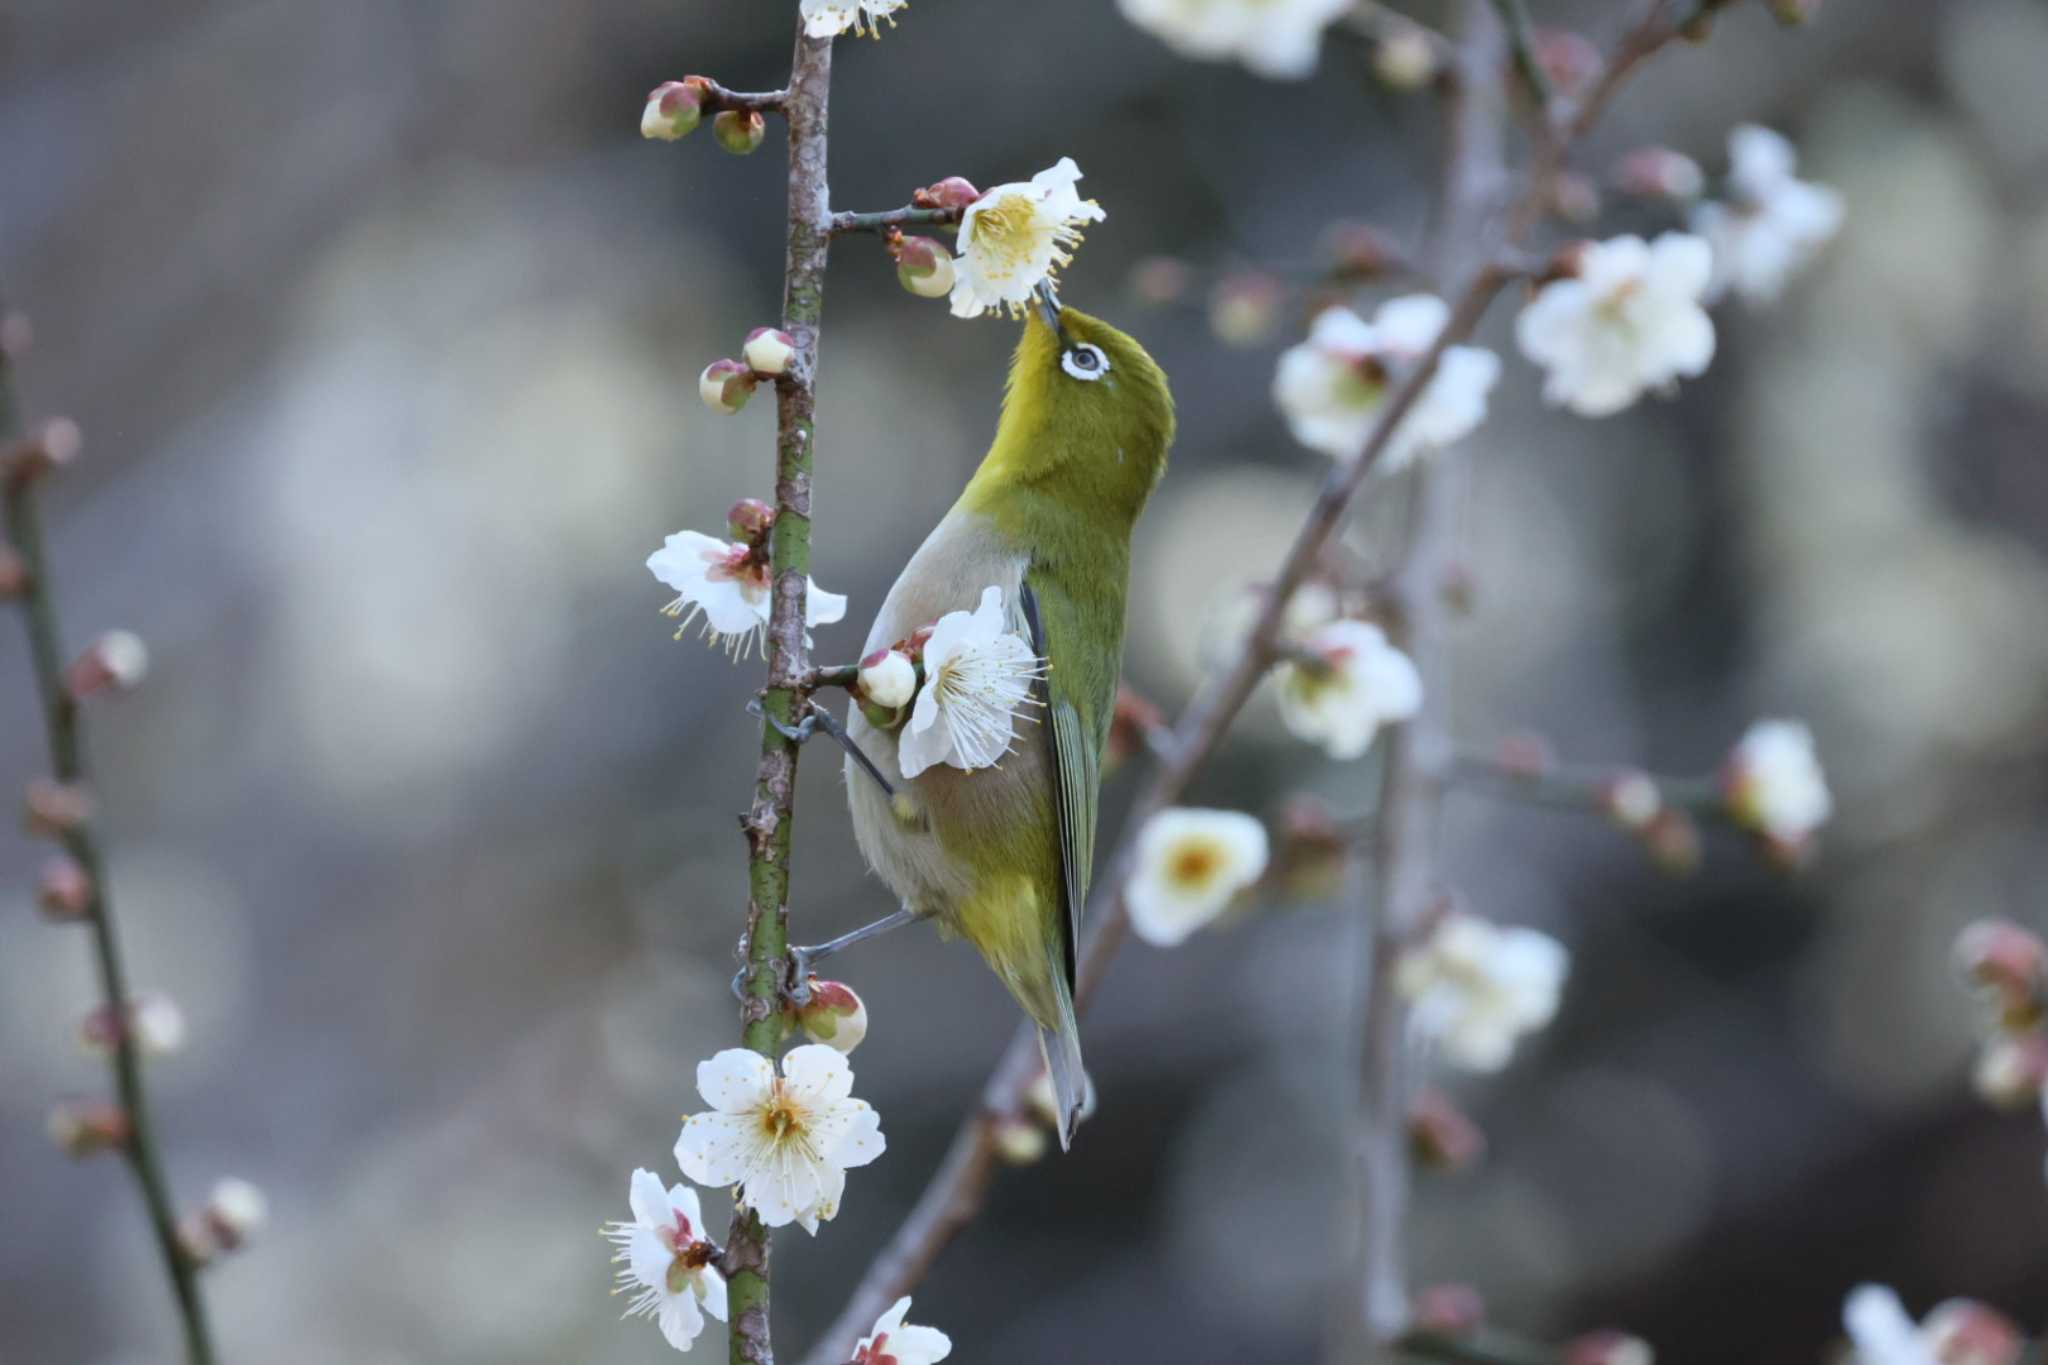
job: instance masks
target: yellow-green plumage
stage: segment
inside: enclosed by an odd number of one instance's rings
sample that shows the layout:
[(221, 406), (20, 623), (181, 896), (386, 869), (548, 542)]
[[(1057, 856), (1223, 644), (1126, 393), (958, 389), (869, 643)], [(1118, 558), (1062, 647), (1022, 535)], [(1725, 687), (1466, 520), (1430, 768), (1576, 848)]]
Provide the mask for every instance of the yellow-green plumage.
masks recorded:
[[(856, 833), (867, 861), (908, 907), (969, 939), (1039, 1027), (1064, 1117), (1060, 1139), (1066, 1143), (1081, 1105), (1083, 1080), (1072, 1003), (1075, 937), (1092, 867), (1101, 759), (1118, 686), (1132, 527), (1165, 466), (1175, 420), (1164, 375), (1134, 340), (1095, 318), (1064, 308), (1057, 331), (1034, 314), (1015, 352), (996, 439), (959, 500), (912, 558), (885, 600), (866, 642), (868, 652), (895, 643), (949, 612), (973, 608), (988, 585), (1001, 588), (1012, 624), (1048, 661), (1035, 723), (1019, 723), (1012, 753), (996, 767), (967, 772), (941, 765), (902, 781), (894, 734), (869, 727), (856, 706), (848, 718), (852, 736), (907, 797), (907, 811), (892, 811), (882, 792), (849, 765), (847, 777)], [(1079, 377), (1068, 366), (1077, 351), (1093, 348), (1105, 364), (1098, 378)]]

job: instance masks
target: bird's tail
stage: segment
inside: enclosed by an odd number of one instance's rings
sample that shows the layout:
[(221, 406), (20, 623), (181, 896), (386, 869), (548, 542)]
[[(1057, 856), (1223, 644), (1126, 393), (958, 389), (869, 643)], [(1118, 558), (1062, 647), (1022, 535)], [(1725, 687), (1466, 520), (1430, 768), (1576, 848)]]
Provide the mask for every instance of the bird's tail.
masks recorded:
[(1063, 969), (1052, 972), (1053, 1026), (1039, 1025), (1039, 1042), (1058, 1107), (1058, 1117), (1055, 1128), (1063, 1151), (1069, 1149), (1074, 1131), (1090, 1106), (1089, 1084), (1081, 1054), (1078, 1023), (1070, 990)]

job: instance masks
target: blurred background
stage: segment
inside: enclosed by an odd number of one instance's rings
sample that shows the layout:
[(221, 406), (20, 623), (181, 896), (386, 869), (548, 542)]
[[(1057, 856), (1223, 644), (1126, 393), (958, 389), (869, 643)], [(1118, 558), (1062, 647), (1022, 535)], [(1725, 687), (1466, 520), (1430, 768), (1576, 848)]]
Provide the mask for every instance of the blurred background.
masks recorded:
[[(632, 1166), (666, 1171), (695, 1061), (736, 1038), (731, 998), (758, 669), (673, 640), (644, 555), (769, 484), (770, 404), (721, 420), (696, 400), (695, 373), (778, 312), (782, 160), (637, 137), (643, 92), (690, 70), (756, 89), (786, 75), (793, 3), (9, 0), (0, 15), (0, 285), (36, 322), (27, 407), (80, 419), (87, 449), (48, 500), (69, 633), (133, 626), (156, 652), (148, 685), (92, 717), (118, 904), (137, 982), (184, 1003), (190, 1045), (152, 1070), (175, 1180), (189, 1199), (232, 1172), (270, 1191), (271, 1228), (207, 1280), (227, 1360), (301, 1365), (656, 1361), (669, 1354), (650, 1326), (617, 1324), (599, 1221), (622, 1215)], [(1518, 359), (1465, 460), (1476, 607), (1455, 638), (1455, 724), (1475, 745), (1533, 727), (1571, 758), (1702, 773), (1758, 713), (1810, 719), (1841, 808), (1810, 871), (1787, 880), (1717, 834), (1700, 876), (1670, 881), (1594, 819), (1452, 797), (1449, 875), (1477, 911), (1561, 936), (1576, 954), (1562, 1017), (1500, 1078), (1457, 1089), (1492, 1137), (1485, 1166), (1424, 1184), (1413, 1224), (1417, 1281), (1467, 1279), (1532, 1336), (1625, 1322), (1679, 1362), (1814, 1361), (1855, 1281), (1893, 1281), (1917, 1311), (1953, 1292), (1985, 1297), (2035, 1327), (2048, 1252), (2039, 1119), (1992, 1114), (1967, 1091), (1973, 1016), (1945, 961), (1955, 928), (1987, 913), (2042, 923), (2048, 765), (2048, 13), (2034, 0), (1831, 6), (1793, 34), (1746, 7), (1632, 87), (1581, 164), (1660, 139), (1719, 169), (1732, 122), (1781, 128), (1850, 206), (1845, 235), (1772, 314), (1723, 310), (1717, 363), (1678, 397), (1597, 424), (1544, 412)], [(842, 42), (833, 107), (836, 206), (883, 209), (948, 173), (989, 186), (1074, 155), (1108, 213), (1068, 275), (1068, 300), (1126, 323), (1175, 377), (1183, 423), (1173, 469), (1139, 532), (1127, 673), (1169, 707), (1197, 682), (1199, 626), (1219, 592), (1268, 571), (1324, 466), (1288, 439), (1266, 391), (1297, 314), (1248, 349), (1220, 340), (1199, 304), (1147, 309), (1127, 283), (1143, 257), (1308, 263), (1329, 220), (1368, 218), (1410, 238), (1426, 223), (1437, 130), (1430, 99), (1377, 88), (1356, 45), (1333, 38), (1314, 81), (1286, 86), (1175, 59), (1099, 0), (977, 5), (927, 0), (879, 43)], [(1173, 952), (1126, 949), (1087, 1031), (1103, 1105), (1071, 1156), (1009, 1175), (917, 1297), (964, 1362), (1313, 1360), (1338, 1200), (1355, 909), (1309, 904), (1237, 922)], [(0, 849), (0, 1358), (12, 1365), (169, 1361), (171, 1312), (123, 1171), (58, 1157), (43, 1132), (51, 1101), (104, 1085), (74, 1031), (92, 996), (84, 942), (30, 906), (41, 850), (9, 826)], [(818, 653), (850, 660), (892, 575), (963, 483), (990, 434), (1013, 328), (910, 298), (871, 240), (835, 252), (821, 375), (816, 578), (853, 601)], [(778, 1239), (777, 1337), (794, 1356), (914, 1198), (1014, 1022), (1010, 1002), (967, 950), (913, 931), (844, 959), (874, 1018), (854, 1067), (890, 1141), (821, 1236)], [(854, 851), (833, 756), (804, 763), (793, 924), (814, 941), (892, 908)], [(1268, 813), (1302, 787), (1363, 809), (1373, 764), (1325, 765), (1255, 706), (1196, 799)], [(22, 639), (0, 632), (0, 787), (44, 771)], [(1619, 5), (1538, 2), (1538, 21), (1611, 34)]]

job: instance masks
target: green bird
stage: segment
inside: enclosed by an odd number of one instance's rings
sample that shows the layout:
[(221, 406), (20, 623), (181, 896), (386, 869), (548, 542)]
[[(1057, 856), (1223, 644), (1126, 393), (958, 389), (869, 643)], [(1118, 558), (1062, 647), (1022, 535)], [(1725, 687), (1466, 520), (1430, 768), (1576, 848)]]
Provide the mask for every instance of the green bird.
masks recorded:
[[(1012, 696), (1030, 689), (1008, 734), (1008, 751), (992, 766), (966, 769), (948, 762), (904, 761), (906, 746), (930, 747), (933, 736), (907, 737), (921, 719), (913, 708), (888, 729), (873, 724), (857, 700), (849, 713), (848, 734), (875, 772), (850, 751), (846, 771), (853, 822), (864, 859), (901, 900), (902, 911), (822, 947), (826, 951), (895, 925), (928, 918), (972, 943), (1036, 1025), (1060, 1111), (1059, 1138), (1065, 1148), (1080, 1117), (1086, 1088), (1073, 1001), (1079, 921), (1089, 888), (1104, 750), (1119, 684), (1132, 531), (1164, 469), (1176, 424), (1166, 377), (1138, 342), (1105, 322), (1058, 304), (1047, 288), (1040, 291), (1015, 351), (994, 442), (961, 496), (908, 562), (884, 601), (867, 638), (865, 655), (904, 642), (950, 613), (1003, 609)], [(932, 665), (940, 635), (925, 646), (927, 709), (977, 684), (970, 659)], [(967, 723), (967, 747), (977, 742), (970, 705), (939, 724)]]

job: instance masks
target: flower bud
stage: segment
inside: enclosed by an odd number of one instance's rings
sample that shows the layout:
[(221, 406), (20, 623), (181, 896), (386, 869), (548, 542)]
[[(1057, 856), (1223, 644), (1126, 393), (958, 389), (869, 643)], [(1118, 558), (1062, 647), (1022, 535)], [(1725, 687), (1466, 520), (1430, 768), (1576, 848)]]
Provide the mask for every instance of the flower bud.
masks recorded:
[(1696, 198), (1705, 188), (1704, 171), (1693, 158), (1663, 146), (1646, 146), (1629, 153), (1617, 162), (1612, 173), (1612, 180), (1619, 192), (1638, 197), (1685, 201)]
[(761, 146), (765, 137), (765, 120), (762, 114), (756, 111), (722, 110), (714, 117), (712, 127), (714, 139), (722, 150), (735, 155), (751, 154)]
[(1788, 27), (1803, 25), (1811, 21), (1821, 8), (1821, 0), (1768, 0), (1767, 8), (1780, 24)]
[(1445, 1172), (1456, 1172), (1470, 1168), (1482, 1158), (1487, 1147), (1483, 1131), (1442, 1092), (1434, 1089), (1425, 1089), (1413, 1100), (1408, 1117), (1408, 1132), (1411, 1152), (1419, 1165)]
[(1385, 85), (1394, 90), (1409, 91), (1421, 88), (1437, 77), (1439, 66), (1437, 53), (1427, 33), (1415, 24), (1390, 19), (1373, 47), (1372, 64), (1374, 72)]
[(1120, 685), (1114, 704), (1105, 750), (1105, 770), (1112, 770), (1123, 762), (1164, 742), (1169, 734), (1164, 715), (1157, 706), (1126, 685)]
[(1015, 1166), (1025, 1166), (1037, 1163), (1046, 1153), (1049, 1145), (1046, 1130), (1039, 1123), (1013, 1117), (992, 1120), (991, 1137), (996, 1153), (1005, 1163)]
[(1184, 261), (1167, 255), (1153, 255), (1143, 259), (1134, 267), (1130, 279), (1131, 290), (1142, 303), (1152, 306), (1163, 306), (1176, 302), (1186, 295), (1192, 280), (1192, 271)]
[(642, 138), (676, 141), (696, 129), (701, 119), (702, 103), (700, 88), (690, 81), (667, 81), (653, 89), (646, 100), (641, 122)]
[(963, 177), (951, 176), (913, 193), (912, 202), (915, 207), (953, 210), (963, 210), (981, 197), (981, 192), (970, 182)]
[(1411, 1323), (1414, 1331), (1441, 1336), (1464, 1336), (1476, 1331), (1485, 1323), (1485, 1304), (1476, 1288), (1463, 1283), (1446, 1283), (1427, 1286), (1415, 1295)]
[[(136, 999), (129, 1007), (125, 1031), (143, 1055), (156, 1056), (169, 1054), (181, 1048), (186, 1036), (185, 1019), (175, 1001), (161, 994), (149, 994)], [(105, 1054), (116, 1050), (125, 1030), (119, 1014), (110, 1006), (101, 1005), (92, 1010), (80, 1022), (80, 1041), (90, 1051)]]
[(904, 288), (915, 295), (926, 298), (945, 297), (953, 288), (955, 273), (953, 256), (941, 242), (927, 237), (905, 237), (898, 255), (898, 279)]
[(1209, 308), (1209, 320), (1213, 333), (1227, 345), (1254, 346), (1268, 338), (1278, 324), (1284, 292), (1278, 280), (1266, 274), (1247, 271), (1223, 277), (1212, 291)]
[(140, 637), (129, 631), (117, 630), (105, 633), (72, 664), (66, 675), (67, 687), (74, 697), (81, 699), (111, 690), (126, 691), (138, 686), (148, 673), (149, 651)]
[(2040, 998), (2048, 977), (2048, 948), (2039, 936), (2012, 921), (2001, 919), (1980, 920), (1965, 927), (1956, 940), (1952, 953), (1957, 969), (1968, 980), (1993, 992), (2003, 1011), (2033, 1013), (2040, 1009)]
[(1673, 876), (1689, 875), (1698, 870), (1703, 858), (1697, 823), (1682, 809), (1665, 806), (1641, 832), (1642, 841), (1653, 863), (1660, 871)]
[(1382, 229), (1372, 224), (1358, 221), (1339, 221), (1325, 230), (1321, 239), (1322, 252), (1331, 260), (1334, 273), (1346, 281), (1361, 282), (1377, 279), (1394, 269), (1403, 260), (1401, 251)]
[(700, 375), (700, 396), (710, 409), (725, 415), (731, 415), (740, 411), (751, 396), (756, 382), (753, 373), (740, 361), (726, 358), (712, 362)]
[(29, 576), (26, 564), (10, 546), (0, 545), (0, 602), (16, 600), (25, 595), (29, 585)]
[(36, 897), (38, 906), (48, 918), (61, 922), (83, 918), (92, 908), (95, 892), (92, 878), (82, 865), (68, 856), (58, 856), (45, 863), (37, 888)]
[(2018, 1365), (2026, 1342), (2014, 1323), (1996, 1310), (1973, 1300), (1951, 1299), (1936, 1306), (1921, 1323), (1920, 1334), (1928, 1354), (1942, 1365)]
[(1461, 616), (1470, 615), (1475, 608), (1479, 587), (1477, 577), (1469, 563), (1455, 562), (1445, 567), (1438, 583), (1438, 593), (1444, 605), (1453, 612)]
[(2020, 1033), (1999, 1033), (1985, 1040), (1972, 1073), (1972, 1086), (1980, 1098), (1997, 1108), (2015, 1110), (2036, 1102), (2042, 1097), (2044, 1081), (2048, 1081), (2048, 1036), (2032, 1030)]
[(29, 316), (20, 312), (10, 312), (0, 317), (0, 358), (11, 363), (18, 363), (29, 353), (33, 342), (33, 328)]
[(1566, 1344), (1561, 1353), (1562, 1365), (1654, 1365), (1655, 1355), (1650, 1345), (1642, 1339), (1613, 1329), (1602, 1329), (1581, 1335)]
[(1555, 756), (1549, 741), (1540, 735), (1529, 733), (1517, 733), (1505, 737), (1496, 745), (1495, 762), (1503, 773), (1517, 778), (1536, 779), (1545, 776), (1555, 765)]
[(1277, 854), (1272, 864), (1275, 880), (1288, 896), (1302, 901), (1328, 899), (1341, 889), (1352, 851), (1351, 842), (1325, 802), (1316, 796), (1304, 794), (1291, 798), (1283, 808), (1279, 821)]
[(1550, 189), (1551, 203), (1558, 216), (1568, 222), (1582, 225), (1589, 224), (1597, 218), (1601, 209), (1601, 197), (1597, 186), (1589, 177), (1573, 172), (1560, 172), (1554, 179)]
[(216, 1183), (201, 1214), (219, 1249), (230, 1251), (238, 1249), (267, 1221), (267, 1200), (260, 1188), (247, 1180), (227, 1176)]
[(916, 667), (906, 655), (893, 649), (876, 650), (861, 661), (857, 682), (864, 697), (879, 706), (893, 710), (908, 704), (915, 694), (917, 686)]
[(779, 376), (787, 373), (796, 356), (796, 343), (789, 333), (769, 327), (757, 327), (749, 333), (743, 347), (742, 358), (745, 364), (758, 375)]
[(0, 459), (0, 473), (6, 483), (17, 486), (37, 479), (72, 462), (83, 444), (79, 426), (67, 417), (48, 420), (37, 432), (19, 442)]
[(805, 1032), (813, 1041), (826, 1044), (843, 1054), (850, 1054), (864, 1038), (868, 1027), (868, 1018), (864, 1004), (855, 992), (843, 983), (813, 978), (809, 982), (809, 999), (799, 1012), (799, 1020)]
[(52, 1109), (47, 1121), (47, 1130), (52, 1141), (60, 1150), (72, 1157), (83, 1157), (124, 1146), (131, 1136), (132, 1128), (125, 1110), (111, 1102), (95, 1100), (63, 1101)]
[(93, 812), (93, 803), (88, 789), (79, 783), (63, 783), (47, 778), (36, 778), (28, 784), (24, 804), (24, 825), (30, 834), (39, 837), (56, 838), (80, 828), (89, 820)]
[(1626, 770), (1612, 775), (1601, 786), (1598, 797), (1599, 806), (1603, 813), (1624, 829), (1638, 833), (1643, 833), (1663, 810), (1662, 795), (1653, 778), (1639, 770)]
[(776, 519), (775, 508), (764, 501), (752, 498), (744, 498), (733, 504), (728, 513), (728, 529), (735, 542), (757, 547), (771, 531)]
[(1550, 28), (1538, 30), (1535, 35), (1534, 54), (1555, 92), (1568, 98), (1577, 96), (1603, 67), (1605, 60), (1598, 46), (1583, 35), (1574, 31)]

